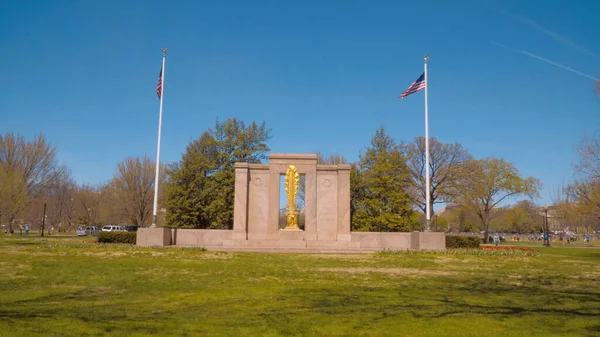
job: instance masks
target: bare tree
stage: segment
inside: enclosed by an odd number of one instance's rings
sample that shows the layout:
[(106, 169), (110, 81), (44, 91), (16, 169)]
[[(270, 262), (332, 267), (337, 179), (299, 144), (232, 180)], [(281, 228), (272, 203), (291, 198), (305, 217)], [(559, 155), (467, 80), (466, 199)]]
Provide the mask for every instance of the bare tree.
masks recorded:
[(564, 204), (568, 205), (571, 212), (570, 217), (581, 223), (585, 217), (594, 218), (597, 224), (600, 217), (600, 132), (597, 132), (593, 137), (584, 136), (580, 144), (576, 145), (575, 148), (579, 156), (579, 161), (575, 166), (575, 180), (564, 189), (565, 199)]
[(107, 186), (97, 186), (83, 185), (77, 188), (77, 200), (80, 208), (80, 212), (87, 221), (89, 225), (97, 226), (100, 220), (101, 209), (105, 204), (107, 193)]
[(33, 199), (40, 195), (52, 184), (56, 177), (58, 169), (55, 148), (51, 147), (43, 135), (36, 136), (33, 141), (26, 141), (24, 137), (10, 133), (0, 136), (0, 222), (8, 222), (10, 230), (14, 221), (19, 216)]
[(343, 156), (336, 153), (332, 154), (328, 154), (320, 153), (321, 152), (317, 153), (317, 164), (328, 165), (346, 164), (348, 163), (347, 158)]
[(76, 185), (69, 171), (65, 166), (58, 171), (56, 178), (44, 194), (44, 198), (47, 204), (47, 220), (49, 225), (56, 225), (57, 230), (65, 230), (65, 223), (70, 231), (74, 213), (74, 204)]
[(586, 135), (583, 138), (580, 144), (576, 145), (575, 148), (580, 158), (579, 162), (575, 167), (576, 172), (579, 177), (588, 180), (600, 180), (600, 132), (597, 132), (594, 136), (590, 137)]
[[(455, 191), (451, 187), (458, 178), (460, 172), (460, 167), (466, 162), (472, 160), (472, 156), (468, 152), (460, 143), (448, 144), (444, 144), (440, 142), (435, 138), (430, 138), (429, 144), (430, 148), (429, 152), (430, 156), (429, 164), (430, 168), (430, 208), (433, 215), (433, 206), (437, 203), (441, 203), (444, 198), (450, 197), (451, 191)], [(410, 171), (410, 184), (407, 193), (413, 205), (419, 209), (424, 213), (426, 212), (426, 193), (425, 157), (426, 153), (424, 137), (416, 137), (413, 142), (405, 146), (406, 154), (408, 158), (408, 164)]]
[[(143, 226), (151, 219), (153, 208), (154, 191), (155, 169), (155, 162), (145, 155), (144, 157), (127, 158), (118, 165), (111, 182), (114, 189), (115, 199), (118, 203), (120, 211), (124, 217), (137, 226)], [(159, 188), (164, 181), (165, 174), (160, 174), (161, 179)]]

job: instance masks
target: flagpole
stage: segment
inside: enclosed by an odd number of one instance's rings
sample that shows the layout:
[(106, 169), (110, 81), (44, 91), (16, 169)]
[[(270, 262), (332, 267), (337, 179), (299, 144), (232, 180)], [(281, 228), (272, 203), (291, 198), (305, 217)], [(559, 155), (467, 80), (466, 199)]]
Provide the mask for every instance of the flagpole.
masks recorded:
[(153, 212), (153, 216), (151, 228), (155, 228), (157, 225), (157, 207), (158, 197), (159, 179), (160, 157), (161, 132), (162, 124), (162, 112), (163, 108), (164, 88), (165, 84), (164, 80), (165, 72), (165, 65), (167, 48), (162, 49), (163, 53), (161, 73), (161, 85), (159, 115), (158, 133), (157, 150), (156, 162), (155, 175), (155, 188), (154, 193)]
[(425, 99), (425, 144), (426, 152), (425, 156), (426, 180), (426, 227), (426, 231), (431, 231), (431, 225), (430, 221), (431, 217), (430, 198), (430, 180), (429, 157), (429, 142), (428, 119), (428, 85), (427, 62), (429, 57), (427, 54), (424, 59), (424, 65), (425, 95), (424, 93)]

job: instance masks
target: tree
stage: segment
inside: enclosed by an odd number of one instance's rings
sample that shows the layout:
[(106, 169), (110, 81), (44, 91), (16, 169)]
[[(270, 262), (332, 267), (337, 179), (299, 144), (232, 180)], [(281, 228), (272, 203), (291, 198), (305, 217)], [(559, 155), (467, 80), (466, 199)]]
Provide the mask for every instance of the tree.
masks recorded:
[(9, 223), (9, 229), (12, 229), (12, 224), (34, 198), (42, 194), (53, 182), (57, 175), (58, 167), (56, 156), (56, 150), (48, 143), (43, 135), (36, 136), (33, 141), (26, 141), (24, 137), (10, 133), (0, 136), (0, 222)]
[(575, 149), (579, 157), (579, 163), (575, 165), (575, 173), (578, 178), (589, 180), (600, 180), (600, 132), (597, 132), (594, 136), (590, 137), (588, 136), (584, 136), (580, 144), (575, 145)]
[(583, 180), (575, 181), (567, 187), (568, 200), (576, 205), (575, 211), (580, 214), (594, 217), (600, 219), (600, 179), (581, 179)]
[(234, 166), (235, 162), (259, 163), (266, 158), (269, 150), (266, 142), (270, 137), (269, 132), (264, 123), (259, 125), (254, 122), (249, 125), (240, 120), (234, 118), (221, 122), (217, 119), (214, 130), (210, 129), (202, 134), (199, 139), (188, 145), (181, 161), (170, 166), (167, 171), (168, 181), (165, 191), (167, 198), (167, 226), (182, 228), (207, 228), (218, 229), (233, 228), (233, 214), (235, 173)]
[(109, 191), (108, 186), (102, 185), (97, 186), (85, 185), (85, 184), (77, 188), (77, 198), (80, 208), (80, 212), (88, 225), (97, 226), (100, 222), (100, 217), (102, 209), (106, 202)]
[(530, 233), (537, 229), (541, 224), (537, 206), (529, 200), (522, 200), (513, 205), (499, 209), (496, 219), (491, 221), (493, 227), (498, 230), (503, 230), (520, 233)]
[[(576, 212), (571, 214), (571, 218), (591, 217), (596, 219), (600, 219), (600, 132), (597, 132), (594, 136), (590, 137), (586, 136), (582, 139), (581, 143), (575, 146), (575, 148), (579, 156), (579, 161), (575, 166), (575, 170), (574, 181), (564, 189), (565, 199), (563, 203), (563, 210), (570, 210)], [(574, 204), (570, 207), (569, 208), (569, 204)]]
[(47, 205), (47, 223), (51, 225), (56, 225), (57, 230), (65, 230), (61, 228), (64, 223), (67, 223), (69, 228), (70, 229), (74, 212), (74, 202), (76, 191), (76, 185), (72, 177), (70, 172), (66, 167), (62, 167), (58, 172), (54, 181), (45, 192), (42, 197)]
[(317, 155), (317, 164), (324, 165), (331, 165), (346, 164), (348, 163), (347, 158), (343, 156), (336, 153), (330, 154), (326, 154), (318, 152)]
[(419, 227), (417, 216), (410, 205), (410, 200), (404, 192), (409, 184), (409, 170), (406, 164), (406, 159), (402, 152), (401, 146), (396, 144), (395, 140), (387, 134), (382, 126), (381, 128), (377, 129), (371, 141), (371, 147), (367, 149), (365, 153), (361, 154), (359, 163), (351, 172), (351, 218), (353, 230), (364, 231), (388, 231), (392, 232), (413, 230)]
[(479, 232), (479, 228), (477, 227), (478, 217), (469, 209), (462, 205), (458, 205), (452, 204), (446, 206), (446, 210), (440, 216), (446, 218), (448, 222), (448, 226), (451, 231), (460, 232)]
[(516, 167), (503, 159), (491, 158), (473, 160), (465, 164), (460, 175), (460, 178), (455, 186), (456, 190), (454, 201), (471, 209), (478, 217), (484, 229), (484, 242), (487, 242), (492, 210), (500, 204), (505, 199), (522, 195), (528, 196), (531, 198), (537, 196), (541, 187), (541, 182), (533, 177), (523, 178)]
[[(117, 211), (126, 219), (131, 223), (137, 226), (143, 226), (147, 224), (151, 217), (153, 210), (154, 195), (155, 163), (145, 154), (143, 158), (135, 157), (131, 157), (127, 158), (117, 165), (111, 184), (113, 188), (115, 201), (117, 202)], [(165, 180), (163, 173), (160, 176), (159, 188)]]
[[(430, 151), (429, 149), (430, 158), (429, 162), (430, 172), (430, 190), (429, 188), (431, 214), (434, 214), (434, 204), (441, 203), (444, 198), (449, 198), (452, 190), (451, 187), (458, 178), (460, 171), (460, 167), (466, 162), (472, 160), (472, 156), (459, 143), (449, 144), (444, 144), (440, 142), (435, 138), (430, 138), (429, 143)], [(415, 207), (426, 213), (426, 173), (425, 171), (426, 157), (425, 137), (416, 137), (413, 142), (405, 146), (405, 150), (408, 158), (408, 166), (410, 170), (410, 184), (407, 190), (407, 194)]]

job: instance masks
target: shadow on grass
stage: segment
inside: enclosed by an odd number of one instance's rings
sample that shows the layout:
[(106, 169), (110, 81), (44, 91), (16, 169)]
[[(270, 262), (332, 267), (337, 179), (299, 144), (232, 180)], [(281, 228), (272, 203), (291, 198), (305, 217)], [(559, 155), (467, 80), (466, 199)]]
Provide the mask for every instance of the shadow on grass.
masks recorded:
[(600, 292), (590, 292), (546, 289), (541, 287), (496, 285), (490, 284), (485, 279), (463, 285), (450, 286), (445, 290), (416, 286), (411, 289), (397, 291), (396, 296), (386, 296), (387, 300), (383, 301), (379, 296), (372, 296), (376, 293), (385, 293), (386, 289), (365, 287), (356, 287), (351, 290), (331, 288), (323, 289), (308, 289), (303, 291), (304, 296), (297, 300), (302, 300), (303, 304), (323, 314), (342, 313), (347, 311), (350, 305), (365, 315), (371, 314), (376, 315), (386, 312), (404, 312), (409, 313), (416, 318), (438, 318), (452, 315), (475, 314), (503, 317), (517, 315), (552, 315), (558, 317), (598, 317), (600, 313)]

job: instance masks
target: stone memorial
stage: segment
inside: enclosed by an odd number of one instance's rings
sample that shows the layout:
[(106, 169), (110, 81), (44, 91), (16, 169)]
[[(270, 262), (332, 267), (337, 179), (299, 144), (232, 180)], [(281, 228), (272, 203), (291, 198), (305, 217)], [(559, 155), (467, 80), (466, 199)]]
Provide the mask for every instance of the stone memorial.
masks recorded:
[[(137, 236), (137, 245), (148, 246), (176, 245), (181, 246), (203, 246), (209, 249), (260, 251), (366, 252), (387, 249), (420, 249), (441, 250), (445, 249), (445, 234), (436, 232), (350, 232), (350, 164), (328, 165), (317, 165), (317, 154), (270, 154), (268, 164), (235, 163), (235, 185), (234, 222), (232, 230), (175, 229), (163, 228), (139, 228)], [(299, 191), (303, 194), (302, 207), (298, 207)], [(285, 189), (285, 195), (280, 195), (282, 178)]]

